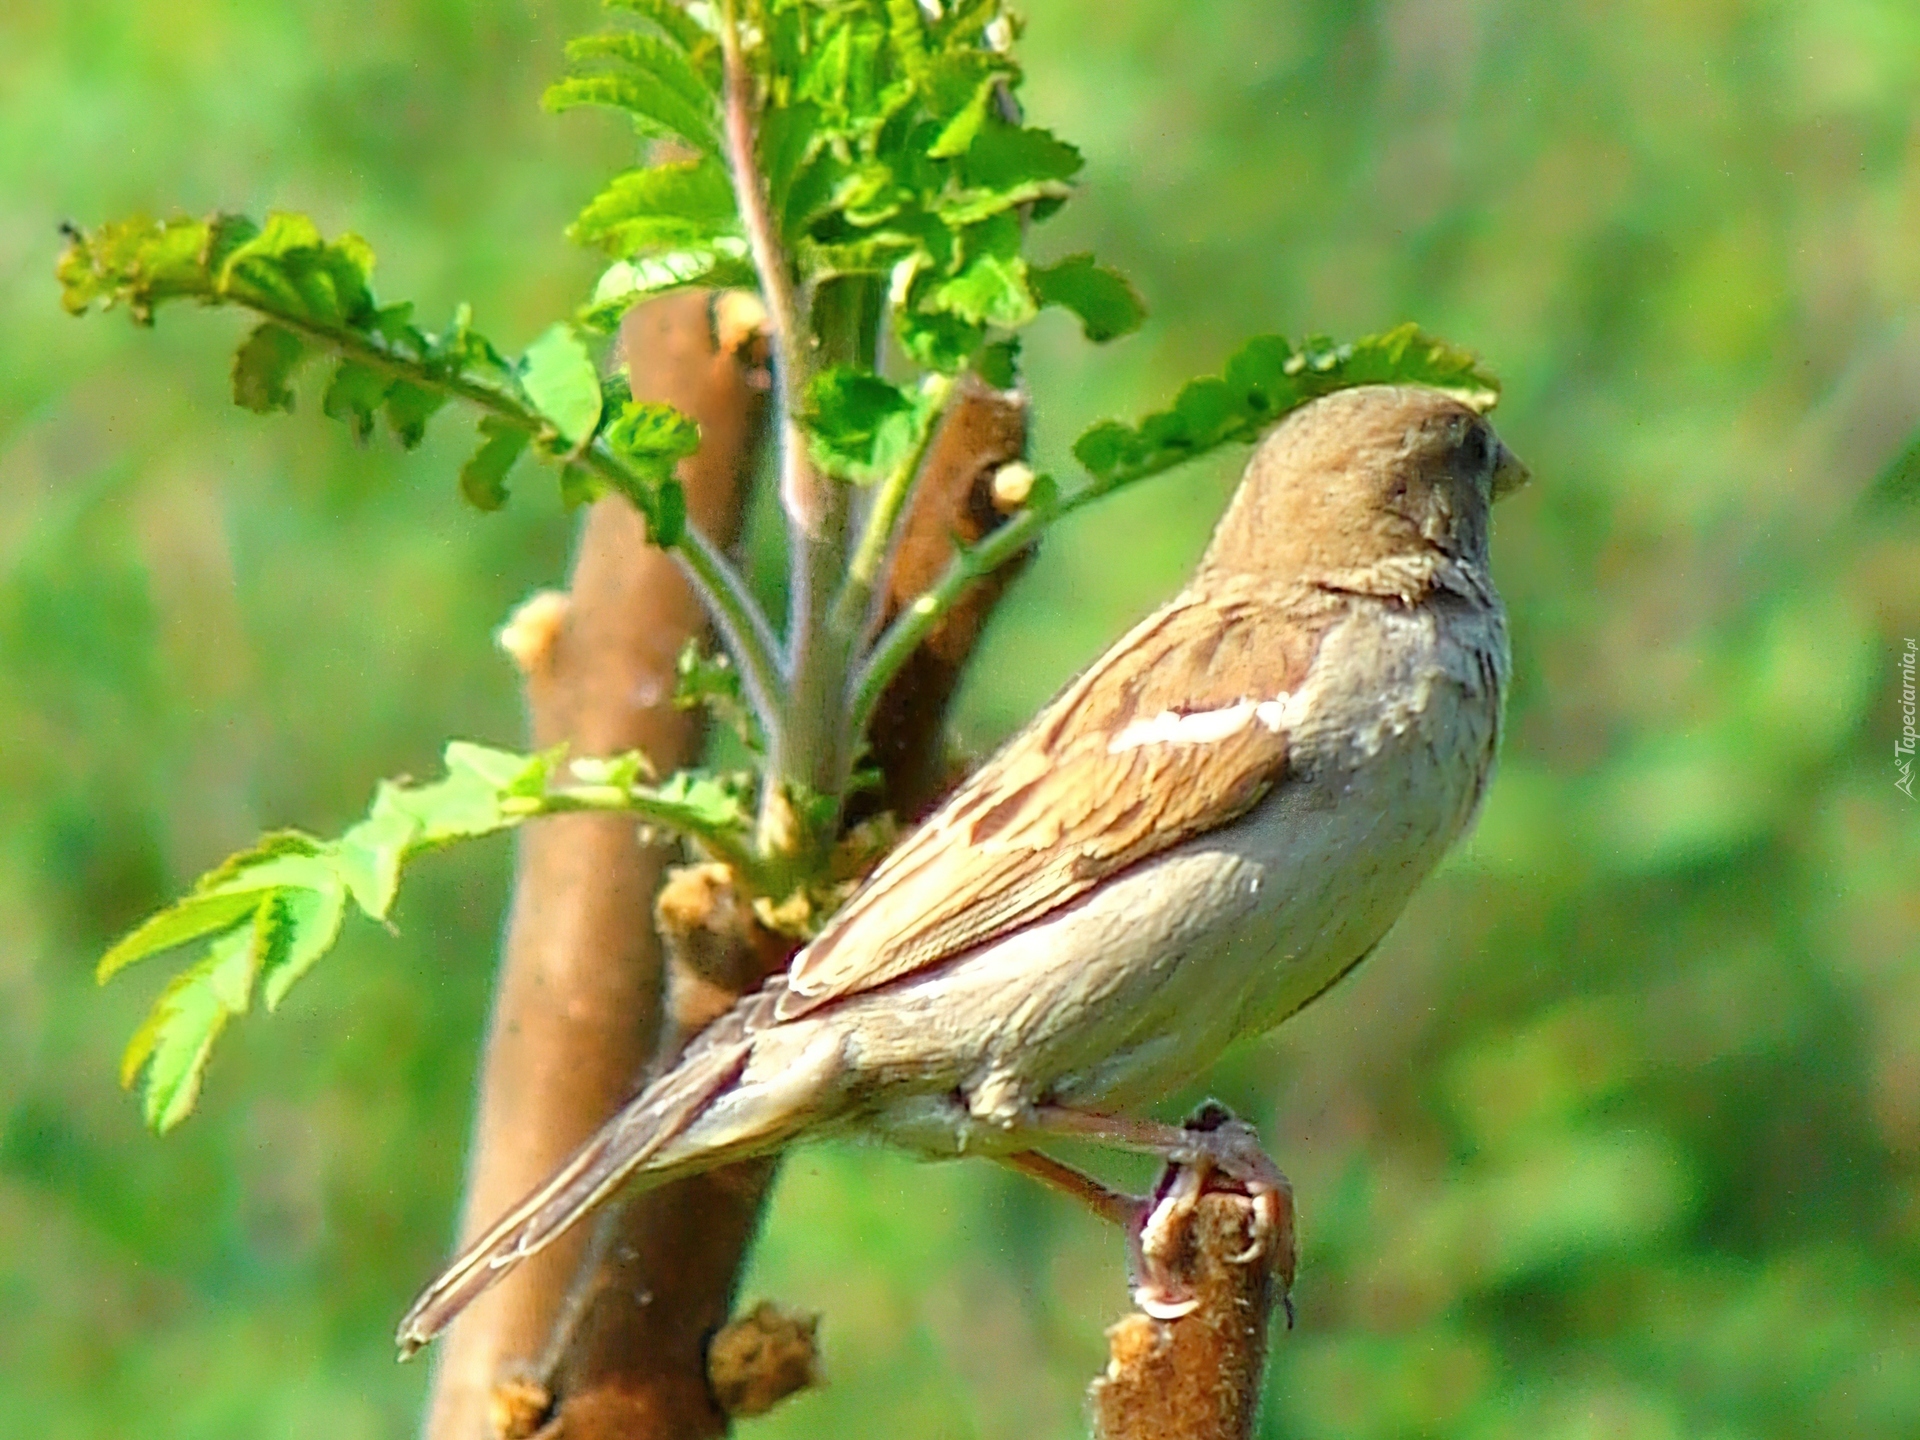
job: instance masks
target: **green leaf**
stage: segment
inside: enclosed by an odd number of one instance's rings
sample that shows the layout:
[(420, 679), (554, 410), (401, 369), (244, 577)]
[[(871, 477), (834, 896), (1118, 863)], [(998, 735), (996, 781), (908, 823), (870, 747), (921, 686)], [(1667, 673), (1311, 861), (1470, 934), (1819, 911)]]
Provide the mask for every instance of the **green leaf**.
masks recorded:
[(144, 1107), (150, 1123), (163, 1130), (177, 1123), (193, 1106), (212, 1046), (229, 1019), (246, 1011), (257, 982), (269, 1011), (337, 940), (349, 897), (373, 919), (389, 915), (404, 864), (427, 850), (514, 826), (534, 815), (590, 809), (626, 814), (694, 836), (711, 849), (752, 866), (746, 839), (754, 822), (740, 786), (698, 775), (678, 775), (657, 789), (638, 782), (652, 771), (638, 753), (571, 767), (583, 784), (560, 784), (565, 747), (529, 755), (455, 741), (446, 748), (446, 776), (425, 785), (380, 784), (367, 817), (331, 843), (289, 830), (269, 835), (200, 878), (192, 894), (147, 921), (111, 949), (98, 965), (102, 981), (143, 956), (212, 935), (204, 956), (173, 978), (130, 1042), (122, 1062), (123, 1084), (146, 1072)]
[[(583, 106), (615, 108), (626, 113), (646, 132), (676, 136), (707, 154), (720, 151), (715, 127), (718, 114), (711, 103), (693, 103), (677, 83), (662, 78), (662, 72), (632, 69), (613, 74), (571, 77), (550, 86), (541, 100), (544, 107), (555, 114)], [(658, 41), (658, 54), (678, 60), (682, 79), (697, 77), (684, 59)], [(653, 37), (627, 36), (633, 42), (647, 41)], [(673, 61), (665, 61), (661, 69), (670, 69)]]
[(1009, 258), (989, 252), (971, 260), (959, 274), (938, 286), (930, 297), (934, 305), (971, 323), (1015, 328), (1028, 323), (1038, 311), (1034, 295), (1029, 286), (1026, 262), (1016, 255)]
[(227, 929), (257, 909), (266, 891), (259, 889), (206, 893), (198, 890), (149, 918), (108, 950), (96, 966), (96, 981), (103, 983), (132, 963), (216, 931)]
[(1009, 390), (1019, 385), (1021, 345), (1017, 336), (982, 347), (974, 362), (976, 371), (986, 383), (998, 389)]
[(490, 415), (480, 421), (481, 445), (462, 467), (459, 477), (460, 488), (464, 498), (478, 510), (491, 511), (503, 508), (508, 498), (505, 478), (532, 438), (526, 430), (499, 417)]
[(610, 333), (633, 305), (646, 298), (680, 288), (697, 287), (720, 289), (752, 286), (757, 280), (744, 238), (725, 236), (703, 245), (615, 262), (602, 273), (591, 300), (579, 313), (578, 324), (600, 333)]
[(1490, 408), (1498, 396), (1498, 382), (1480, 367), (1472, 353), (1427, 335), (1411, 324), (1343, 345), (1316, 338), (1296, 348), (1280, 337), (1266, 336), (1251, 341), (1226, 364), (1223, 376), (1194, 380), (1182, 389), (1169, 409), (1146, 416), (1134, 427), (1104, 421), (1085, 432), (1073, 447), (1076, 458), (1095, 478), (1097, 491), (1154, 473), (1227, 443), (1249, 441), (1291, 410), (1316, 397), (1356, 385), (1379, 383), (1420, 384), (1444, 390), (1477, 409)]
[(737, 734), (748, 749), (757, 753), (763, 751), (763, 739), (750, 706), (746, 703), (739, 675), (724, 652), (706, 654), (697, 639), (688, 641), (679, 654), (676, 666), (677, 681), (673, 701), (676, 708), (684, 710), (703, 708)]
[(283, 932), (270, 954), (262, 959), (260, 979), (263, 1000), (269, 1013), (276, 1010), (290, 988), (335, 944), (346, 913), (347, 891), (344, 882), (338, 880), (321, 888), (305, 889), (289, 888), (277, 893), (270, 902), (275, 907), (277, 920)]
[(292, 410), (294, 398), (289, 382), (291, 375), (309, 353), (308, 348), (298, 335), (278, 324), (267, 322), (256, 327), (236, 351), (232, 372), (234, 402), (242, 407), (261, 414)]
[(963, 172), (971, 184), (990, 189), (1004, 189), (1031, 181), (1067, 181), (1077, 174), (1085, 164), (1081, 151), (1042, 128), (1020, 126), (995, 118), (985, 123), (964, 157)]
[(372, 434), (376, 416), (394, 383), (388, 376), (369, 367), (349, 361), (338, 366), (326, 390), (322, 407), (326, 416), (347, 422), (357, 441), (365, 442)]
[(528, 349), (522, 361), (521, 384), (531, 402), (569, 444), (578, 445), (595, 433), (602, 413), (602, 394), (598, 370), (588, 349), (572, 326), (563, 322), (550, 327)]
[(163, 1134), (184, 1119), (195, 1103), (214, 1042), (232, 1016), (245, 1011), (258, 968), (258, 945), (253, 927), (233, 931), (215, 942), (203, 960), (171, 981), (122, 1056), (122, 1086), (130, 1086), (144, 1067), (147, 1075), (143, 1109), (148, 1125)]
[(692, 419), (670, 405), (658, 402), (629, 401), (608, 429), (607, 440), (617, 453), (629, 463), (662, 479), (670, 477), (674, 465), (698, 451), (700, 436), (699, 427)]
[(1079, 316), (1086, 339), (1100, 344), (1139, 329), (1145, 318), (1145, 307), (1127, 280), (1114, 270), (1096, 264), (1091, 254), (1084, 253), (1068, 257), (1052, 265), (1029, 269), (1029, 278), (1034, 296), (1042, 306), (1060, 306)]
[(604, 0), (608, 7), (633, 13), (649, 21), (691, 57), (711, 57), (714, 63), (708, 82), (717, 88), (719, 81), (717, 38), (686, 7), (683, 0)]
[(392, 383), (385, 397), (385, 411), (389, 425), (404, 449), (413, 449), (423, 440), (427, 422), (446, 402), (446, 394), (402, 380)]
[(835, 366), (816, 375), (807, 387), (802, 422), (808, 432), (813, 459), (828, 473), (868, 481), (880, 478), (887, 457), (881, 452), (899, 449), (903, 430), (909, 426), (916, 409), (913, 397), (870, 371)]
[(722, 238), (738, 233), (732, 185), (723, 167), (710, 156), (698, 160), (673, 162), (631, 170), (616, 177), (581, 213), (567, 233), (577, 243), (596, 245), (612, 254), (629, 256), (651, 251), (711, 247)]

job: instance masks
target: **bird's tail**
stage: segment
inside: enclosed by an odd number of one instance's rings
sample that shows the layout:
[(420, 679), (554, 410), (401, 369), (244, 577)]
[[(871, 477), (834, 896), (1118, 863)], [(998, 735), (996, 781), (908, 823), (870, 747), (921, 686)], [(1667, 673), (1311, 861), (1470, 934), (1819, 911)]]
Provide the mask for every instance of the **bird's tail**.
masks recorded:
[(742, 1077), (753, 1050), (752, 1028), (738, 1012), (722, 1017), (701, 1037), (675, 1067), (648, 1086), (611, 1119), (550, 1178), (471, 1244), (422, 1292), (400, 1322), (396, 1338), (403, 1360), (434, 1338), (473, 1300), (525, 1259), (546, 1247), (626, 1182), (646, 1182), (646, 1189), (759, 1149), (786, 1127), (780, 1125), (736, 1127), (712, 1144), (673, 1144), (714, 1100)]

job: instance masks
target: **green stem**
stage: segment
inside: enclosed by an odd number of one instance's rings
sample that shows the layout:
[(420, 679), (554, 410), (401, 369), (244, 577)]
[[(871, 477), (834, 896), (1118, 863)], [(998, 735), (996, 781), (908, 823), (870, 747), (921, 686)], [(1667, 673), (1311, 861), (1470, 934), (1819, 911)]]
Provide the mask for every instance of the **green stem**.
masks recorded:
[(846, 631), (864, 627), (880, 574), (895, 541), (898, 524), (913, 491), (952, 390), (952, 380), (937, 374), (929, 379), (931, 411), (912, 451), (878, 487), (865, 525), (855, 548), (841, 592), (835, 604), (834, 623)]
[(643, 789), (611, 785), (575, 785), (536, 796), (509, 797), (500, 801), (501, 814), (521, 820), (568, 813), (620, 813), (688, 838), (741, 872), (744, 879), (751, 885), (759, 867), (741, 833), (718, 828), (694, 815), (687, 807)]
[[(1032, 542), (1044, 526), (1068, 508), (1065, 504), (1053, 510), (1024, 509), (977, 544), (958, 553), (938, 582), (903, 609), (875, 643), (852, 680), (848, 719), (852, 735), (863, 734), (889, 682), (936, 624), (951, 609), (970, 584), (996, 570)], [(1075, 503), (1083, 503), (1081, 496), (1074, 496)]]

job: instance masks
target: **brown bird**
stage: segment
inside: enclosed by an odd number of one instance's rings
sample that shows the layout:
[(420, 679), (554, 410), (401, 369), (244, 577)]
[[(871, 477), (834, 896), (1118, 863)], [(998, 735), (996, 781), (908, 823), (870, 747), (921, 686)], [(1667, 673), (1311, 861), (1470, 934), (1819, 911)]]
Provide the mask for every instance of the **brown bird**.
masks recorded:
[[(1371, 952), (1480, 805), (1493, 765), (1510, 665), (1505, 614), (1488, 572), (1489, 505), (1528, 476), (1475, 410), (1434, 389), (1369, 385), (1304, 405), (1261, 442), (1189, 585), (1097, 660), (899, 846), (783, 975), (721, 1017), (542, 1186), (472, 1245), (418, 1299), (398, 1329), (403, 1354), (424, 1345), (479, 1293), (623, 1185), (646, 1186), (825, 1133), (863, 1133), (929, 1156), (981, 1153), (1099, 1198), (1099, 1194), (1035, 1148), (1057, 1136), (1090, 1137), (1218, 1167), (1251, 1188), (1271, 1226), (1286, 1185), (1243, 1124), (1184, 1129), (1126, 1116), (1196, 1076), (1232, 1041), (1269, 1029), (1324, 992)], [(1171, 1314), (1182, 1307), (1157, 1263), (1176, 1215), (1128, 1209), (1142, 1301)]]

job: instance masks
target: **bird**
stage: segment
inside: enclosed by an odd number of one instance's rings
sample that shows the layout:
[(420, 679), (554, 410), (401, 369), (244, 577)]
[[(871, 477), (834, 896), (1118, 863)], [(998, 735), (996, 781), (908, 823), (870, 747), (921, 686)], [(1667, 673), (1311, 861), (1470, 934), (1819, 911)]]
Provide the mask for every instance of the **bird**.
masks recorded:
[[(1101, 1203), (1105, 1192), (1043, 1151), (1061, 1137), (1087, 1138), (1217, 1168), (1249, 1188), (1270, 1231), (1286, 1184), (1248, 1127), (1217, 1112), (1181, 1128), (1136, 1113), (1199, 1075), (1232, 1042), (1270, 1029), (1327, 991), (1379, 945), (1415, 890), (1475, 818), (1492, 774), (1511, 668), (1506, 615), (1488, 568), (1491, 505), (1529, 477), (1477, 408), (1438, 388), (1363, 384), (1302, 404), (1262, 437), (1188, 584), (1081, 673), (892, 851), (782, 973), (719, 1017), (548, 1180), (471, 1244), (413, 1303), (395, 1337), (404, 1357), (428, 1342), (472, 1299), (611, 1195), (830, 1134), (864, 1135), (925, 1156), (987, 1155)], [(1183, 1302), (1160, 1260), (1174, 1215), (1106, 1208), (1132, 1224), (1136, 1292), (1176, 1315)]]

